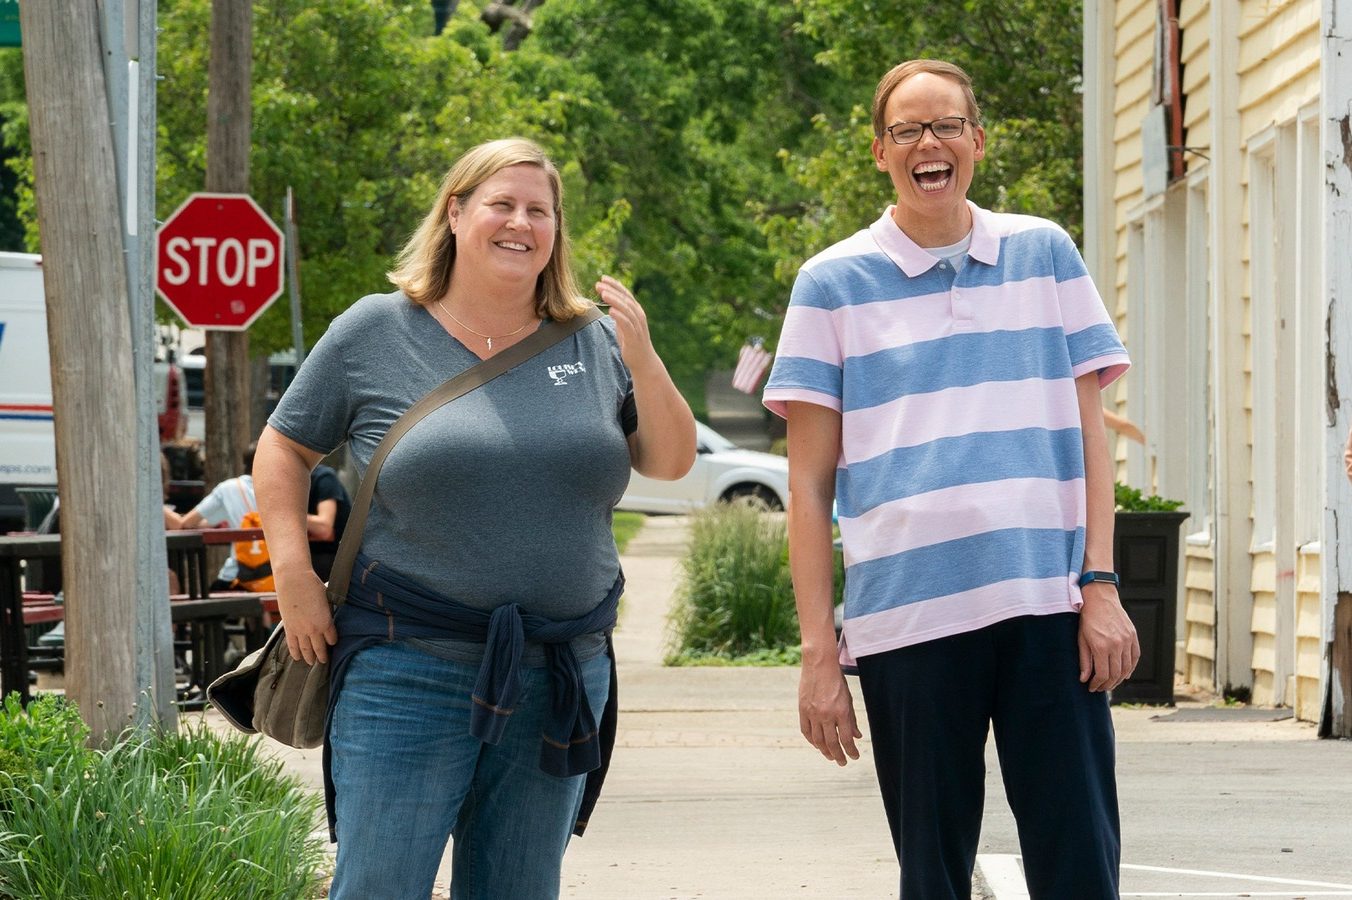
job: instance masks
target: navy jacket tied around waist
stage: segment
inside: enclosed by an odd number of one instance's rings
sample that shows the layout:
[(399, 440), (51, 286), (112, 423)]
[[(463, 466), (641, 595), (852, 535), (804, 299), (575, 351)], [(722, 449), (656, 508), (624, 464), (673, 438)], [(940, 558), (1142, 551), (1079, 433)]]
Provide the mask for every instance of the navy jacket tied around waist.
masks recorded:
[[(543, 644), (552, 690), (552, 711), (540, 740), (540, 769), (557, 777), (589, 775), (575, 832), (581, 835), (599, 792), (613, 745), (618, 705), (613, 651), (609, 637), (617, 619), (618, 603), (625, 584), (622, 571), (604, 599), (586, 615), (572, 620), (554, 620), (527, 612), (514, 602), (489, 611), (474, 609), (433, 592), (359, 553), (345, 604), (334, 611), (340, 640), (333, 649), (329, 709), (331, 716), (347, 665), (361, 649), (386, 641), (413, 638), (462, 640), (486, 644), (472, 697), (470, 734), (489, 744), (498, 743), (520, 695), (522, 651), (527, 640)], [(611, 660), (611, 691), (599, 729), (593, 717), (578, 663), (570, 642), (575, 638), (604, 631)], [(331, 837), (335, 820), (327, 739), (323, 752)]]

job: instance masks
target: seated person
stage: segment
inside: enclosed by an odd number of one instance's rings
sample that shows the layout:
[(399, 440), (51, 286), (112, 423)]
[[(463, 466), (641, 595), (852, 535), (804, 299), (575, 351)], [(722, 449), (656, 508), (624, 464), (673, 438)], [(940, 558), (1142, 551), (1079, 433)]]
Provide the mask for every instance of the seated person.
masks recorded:
[[(184, 529), (224, 526), (239, 529), (246, 514), (257, 511), (252, 476), (252, 467), (257, 443), (252, 443), (246, 448), (243, 458), (244, 474), (221, 482), (192, 510), (182, 516), (178, 527)], [(210, 588), (213, 592), (233, 589), (239, 576), (239, 565), (232, 545), (228, 556)]]
[(325, 465), (319, 465), (311, 472), (306, 525), (313, 567), (322, 581), (327, 581), (351, 510), (351, 501), (335, 470)]

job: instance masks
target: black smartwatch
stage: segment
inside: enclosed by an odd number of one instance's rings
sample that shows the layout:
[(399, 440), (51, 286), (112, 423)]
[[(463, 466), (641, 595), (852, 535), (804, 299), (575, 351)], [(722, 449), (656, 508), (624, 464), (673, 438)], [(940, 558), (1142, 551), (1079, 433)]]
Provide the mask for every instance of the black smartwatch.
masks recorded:
[(1083, 588), (1087, 585), (1093, 582), (1107, 582), (1116, 586), (1120, 586), (1120, 578), (1115, 572), (1107, 571), (1090, 570), (1083, 573), (1079, 580), (1079, 586)]

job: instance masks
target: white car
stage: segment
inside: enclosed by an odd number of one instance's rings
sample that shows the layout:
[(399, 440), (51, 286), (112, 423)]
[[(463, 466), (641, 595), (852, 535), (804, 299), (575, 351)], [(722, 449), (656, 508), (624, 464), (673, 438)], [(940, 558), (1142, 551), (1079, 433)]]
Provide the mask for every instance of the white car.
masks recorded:
[(762, 452), (741, 449), (706, 425), (697, 422), (697, 457), (690, 472), (677, 481), (661, 481), (647, 478), (633, 472), (626, 492), (618, 504), (618, 509), (650, 513), (679, 513), (699, 509), (718, 501), (745, 500), (772, 511), (786, 508), (788, 497), (788, 460), (784, 457)]

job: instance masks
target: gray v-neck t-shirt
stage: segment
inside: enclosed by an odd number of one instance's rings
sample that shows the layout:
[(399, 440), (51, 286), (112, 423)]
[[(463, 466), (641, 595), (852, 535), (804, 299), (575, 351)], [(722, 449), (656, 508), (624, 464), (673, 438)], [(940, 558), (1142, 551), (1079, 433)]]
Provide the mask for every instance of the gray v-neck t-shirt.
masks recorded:
[[(440, 594), (477, 609), (491, 610), (508, 603), (553, 619), (571, 619), (588, 612), (603, 599), (618, 575), (619, 562), (611, 528), (611, 512), (627, 486), (631, 464), (626, 437), (637, 425), (630, 376), (621, 359), (612, 321), (605, 317), (485, 385), (430, 414), (403, 437), (382, 466), (362, 542), (363, 553)], [(396, 419), (419, 398), (479, 360), (425, 310), (398, 292), (365, 297), (339, 316), (310, 353), (268, 421), (275, 430), (312, 450), (326, 454), (346, 442), (359, 473), (364, 473), (378, 443)], [(600, 635), (573, 643), (583, 656), (592, 656), (605, 641)], [(477, 659), (479, 649), (461, 646), (452, 658)]]

